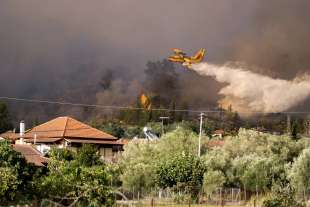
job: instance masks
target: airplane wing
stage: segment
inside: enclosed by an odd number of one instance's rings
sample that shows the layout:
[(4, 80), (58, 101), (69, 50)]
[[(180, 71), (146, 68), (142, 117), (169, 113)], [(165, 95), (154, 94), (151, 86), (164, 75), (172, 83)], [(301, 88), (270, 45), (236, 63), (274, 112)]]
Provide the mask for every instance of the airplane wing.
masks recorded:
[(175, 56), (171, 56), (167, 59), (170, 61), (175, 62), (179, 62), (183, 63), (184, 62), (184, 58), (182, 58)]

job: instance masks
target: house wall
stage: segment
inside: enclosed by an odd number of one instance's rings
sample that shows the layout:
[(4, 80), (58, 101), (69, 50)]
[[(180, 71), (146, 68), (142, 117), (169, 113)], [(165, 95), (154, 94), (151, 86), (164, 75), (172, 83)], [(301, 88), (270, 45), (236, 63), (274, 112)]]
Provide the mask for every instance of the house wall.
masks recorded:
[(113, 155), (112, 147), (101, 147), (100, 146), (99, 151), (100, 158), (108, 162), (112, 162), (114, 156)]
[(37, 150), (41, 152), (43, 154), (47, 153), (50, 149), (51, 147), (49, 145), (43, 144), (36, 144), (35, 146)]
[(40, 143), (36, 143), (35, 145), (36, 149), (42, 153), (43, 154), (44, 154), (48, 153), (51, 148), (51, 147), (62, 148), (64, 147), (63, 144), (56, 144)]
[[(58, 143), (36, 143), (35, 146), (37, 150), (44, 154), (48, 153), (48, 152), (52, 147), (61, 148), (66, 148), (75, 152), (78, 152), (79, 148), (83, 145), (80, 143), (74, 143), (70, 144), (65, 142), (62, 142)], [(121, 147), (120, 147), (116, 145), (115, 146), (111, 145), (97, 145), (99, 150), (99, 155), (101, 159), (107, 162), (111, 162), (115, 160), (118, 154), (120, 153)]]
[[(101, 145), (97, 144), (96, 146), (98, 147), (98, 152), (101, 159), (107, 162), (112, 162), (116, 159), (117, 155), (122, 148), (120, 147), (114, 147), (118, 145)], [(75, 144), (67, 145), (68, 149), (75, 151), (79, 151), (77, 150), (83, 145), (79, 143), (73, 143)]]

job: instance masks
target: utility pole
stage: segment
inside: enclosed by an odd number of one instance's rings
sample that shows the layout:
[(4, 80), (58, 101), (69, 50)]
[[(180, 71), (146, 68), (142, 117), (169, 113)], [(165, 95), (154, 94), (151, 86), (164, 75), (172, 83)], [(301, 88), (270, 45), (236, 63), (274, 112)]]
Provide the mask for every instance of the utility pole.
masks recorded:
[(158, 117), (161, 119), (162, 125), (162, 132), (161, 137), (164, 133), (164, 121), (165, 119), (169, 119), (169, 117)]
[(199, 135), (198, 150), (198, 157), (202, 156), (201, 155), (201, 143), (202, 133), (202, 129), (203, 119), (204, 113), (200, 113), (200, 131)]

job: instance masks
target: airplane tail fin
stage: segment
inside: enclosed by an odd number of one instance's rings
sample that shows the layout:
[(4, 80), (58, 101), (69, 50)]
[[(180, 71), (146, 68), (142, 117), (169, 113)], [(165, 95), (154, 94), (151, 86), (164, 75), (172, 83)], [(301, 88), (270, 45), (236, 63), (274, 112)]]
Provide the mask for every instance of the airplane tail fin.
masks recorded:
[(203, 58), (205, 54), (205, 49), (203, 48), (199, 50), (192, 58), (193, 60), (198, 62), (202, 61)]

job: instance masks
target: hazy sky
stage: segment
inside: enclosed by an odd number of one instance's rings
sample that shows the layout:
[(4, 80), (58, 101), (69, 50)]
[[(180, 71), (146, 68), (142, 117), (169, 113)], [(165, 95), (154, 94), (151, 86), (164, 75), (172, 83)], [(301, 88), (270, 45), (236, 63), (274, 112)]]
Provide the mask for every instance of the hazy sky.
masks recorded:
[(147, 61), (152, 60), (161, 60), (169, 55), (171, 48), (178, 47), (190, 53), (202, 47), (207, 49), (206, 61), (213, 63), (224, 63), (228, 61), (239, 61), (250, 65), (254, 71), (276, 77), (290, 79), (298, 74), (310, 71), (310, 28), (309, 24), (310, 14), (310, 1), (306, 0), (232, 0), (197, 0), (193, 1), (171, 0), (146, 1), (142, 0), (94, 0), (90, 1), (80, 0), (0, 0), (0, 90), (2, 95), (17, 96), (39, 92), (48, 95), (51, 88), (60, 94), (68, 82), (74, 80), (77, 73), (85, 74), (85, 79), (94, 79), (107, 68), (112, 68), (120, 67), (123, 74), (141, 75)]

